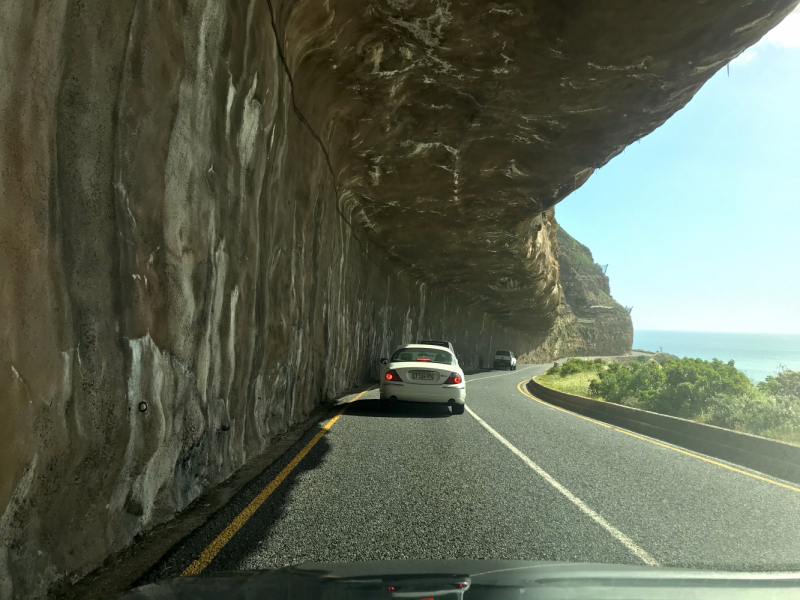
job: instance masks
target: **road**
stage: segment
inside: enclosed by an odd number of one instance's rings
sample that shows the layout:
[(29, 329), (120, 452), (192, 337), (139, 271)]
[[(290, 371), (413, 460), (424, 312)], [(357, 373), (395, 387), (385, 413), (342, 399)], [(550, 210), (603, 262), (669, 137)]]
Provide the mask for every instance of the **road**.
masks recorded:
[[(547, 367), (521, 365), (516, 372), (482, 372), (467, 377), (467, 413), (456, 417), (438, 406), (402, 405), (387, 413), (379, 411), (377, 390), (370, 390), (348, 405), (328, 429), (314, 429), (203, 526), (172, 550), (142, 581), (150, 581), (180, 574), (278, 567), (306, 561), (460, 558), (555, 560), (749, 570), (800, 570), (800, 488), (720, 461), (714, 464), (665, 444), (629, 434), (553, 407), (525, 394), (523, 381)], [(298, 454), (316, 438), (316, 442), (302, 459)]]

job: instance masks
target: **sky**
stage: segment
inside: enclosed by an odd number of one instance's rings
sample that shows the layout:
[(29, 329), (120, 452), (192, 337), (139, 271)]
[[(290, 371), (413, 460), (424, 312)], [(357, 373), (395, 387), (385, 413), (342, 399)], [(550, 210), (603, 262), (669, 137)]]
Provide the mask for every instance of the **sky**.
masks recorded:
[(628, 147), (556, 207), (556, 219), (567, 232), (590, 248), (597, 263), (607, 264), (612, 294), (622, 305), (631, 306), (634, 329), (800, 334), (800, 68), (800, 10), (795, 10), (779, 25), (730, 63), (730, 75), (724, 68), (714, 75), (686, 106), (648, 136)]

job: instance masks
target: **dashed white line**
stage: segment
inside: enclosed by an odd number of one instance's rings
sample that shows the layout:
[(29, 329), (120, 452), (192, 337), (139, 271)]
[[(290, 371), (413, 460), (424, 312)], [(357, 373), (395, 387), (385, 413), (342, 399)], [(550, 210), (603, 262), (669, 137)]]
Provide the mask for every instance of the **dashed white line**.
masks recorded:
[(646, 564), (650, 566), (659, 566), (658, 562), (642, 548), (627, 536), (609, 523), (600, 515), (589, 507), (581, 500), (556, 480), (548, 473), (524, 454), (483, 420), (472, 410), (467, 406), (466, 411), (480, 423), (483, 427), (540, 476), (581, 510), (585, 514), (596, 522)]

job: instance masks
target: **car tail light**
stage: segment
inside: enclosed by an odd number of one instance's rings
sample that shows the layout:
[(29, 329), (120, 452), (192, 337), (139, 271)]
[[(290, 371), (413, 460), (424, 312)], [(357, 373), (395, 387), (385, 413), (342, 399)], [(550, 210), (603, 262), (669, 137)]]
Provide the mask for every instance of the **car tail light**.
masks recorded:
[(398, 382), (402, 382), (402, 380), (399, 375), (395, 370), (390, 370), (385, 374), (385, 379), (388, 381)]
[(453, 372), (450, 376), (446, 381), (445, 384), (460, 384), (463, 380), (461, 376), (457, 373)]

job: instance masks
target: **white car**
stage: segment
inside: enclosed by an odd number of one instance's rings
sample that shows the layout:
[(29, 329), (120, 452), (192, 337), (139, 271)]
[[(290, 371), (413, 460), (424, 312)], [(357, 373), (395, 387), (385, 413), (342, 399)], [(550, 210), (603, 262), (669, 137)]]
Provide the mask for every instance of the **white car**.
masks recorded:
[(497, 350), (494, 356), (493, 363), (493, 369), (501, 369), (516, 370), (517, 363), (517, 359), (513, 352), (508, 350)]
[(406, 401), (428, 403), (440, 403), (450, 405), (453, 414), (464, 414), (466, 394), (464, 375), (455, 355), (445, 347), (428, 344), (408, 344), (398, 349), (390, 359), (381, 358), (380, 398), (384, 407), (391, 401)]

